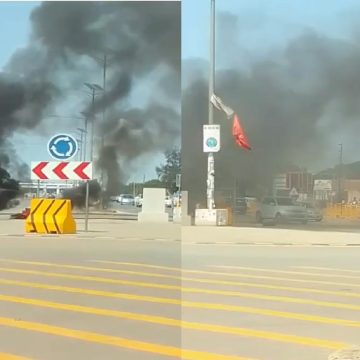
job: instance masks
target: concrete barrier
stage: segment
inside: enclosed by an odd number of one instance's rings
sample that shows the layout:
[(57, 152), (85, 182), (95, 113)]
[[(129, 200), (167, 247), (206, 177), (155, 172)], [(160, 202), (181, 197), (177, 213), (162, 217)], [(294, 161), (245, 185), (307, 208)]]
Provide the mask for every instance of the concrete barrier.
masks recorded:
[(344, 205), (339, 204), (327, 207), (324, 211), (324, 218), (331, 219), (360, 219), (360, 207), (358, 207), (350, 205)]
[(76, 233), (76, 224), (72, 214), (71, 201), (63, 199), (31, 199), (30, 213), (25, 222), (25, 232), (28, 233), (53, 234), (72, 234)]

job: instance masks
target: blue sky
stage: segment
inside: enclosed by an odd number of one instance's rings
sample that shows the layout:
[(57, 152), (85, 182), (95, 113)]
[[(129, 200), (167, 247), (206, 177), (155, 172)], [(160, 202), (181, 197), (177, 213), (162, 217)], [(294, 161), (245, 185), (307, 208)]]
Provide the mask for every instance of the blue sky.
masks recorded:
[[(241, 45), (239, 52), (235, 52), (232, 59), (226, 58), (218, 51), (217, 58), (217, 67), (226, 67), (231, 64), (245, 60), (248, 55), (266, 52), (274, 47), (284, 45), (289, 38), (294, 37), (306, 29), (311, 28), (333, 37), (348, 37), (352, 31), (352, 26), (360, 14), (360, 5), (358, 0), (319, 0), (315, 2), (307, 0), (216, 0), (217, 13), (228, 12), (237, 15), (239, 20), (234, 32)], [(197, 58), (208, 59), (209, 24), (210, 0), (182, 0), (182, 59)], [(18, 47), (25, 45), (29, 37), (30, 25), (29, 17), (31, 10), (39, 3), (35, 2), (0, 2), (0, 69)], [(44, 145), (39, 151), (38, 138), (34, 136), (23, 144), (24, 154), (23, 159), (28, 162), (36, 154), (44, 160), (47, 155)], [(230, 38), (226, 46), (233, 46)], [(137, 174), (140, 179), (144, 174)], [(153, 175), (149, 169), (149, 176)], [(45, 145), (47, 139), (43, 139)], [(219, 50), (219, 43), (216, 48)]]
[[(306, 29), (311, 28), (325, 33), (329, 36), (338, 37), (347, 37), (351, 30), (349, 19), (353, 15), (353, 21), (356, 21), (356, 14), (359, 15), (360, 4), (358, 0), (290, 0), (216, 0), (216, 12), (229, 12), (239, 16), (239, 26), (237, 30), (237, 35), (241, 40), (244, 47), (256, 51), (269, 49), (273, 46), (281, 45), (288, 39), (297, 35)], [(192, 57), (208, 58), (210, 0), (182, 0), (182, 55), (184, 59)]]

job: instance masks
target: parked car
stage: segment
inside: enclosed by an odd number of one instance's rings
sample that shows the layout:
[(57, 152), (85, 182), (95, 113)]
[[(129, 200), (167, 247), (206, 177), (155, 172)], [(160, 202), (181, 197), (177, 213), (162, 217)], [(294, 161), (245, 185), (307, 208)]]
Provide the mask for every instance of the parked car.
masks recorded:
[(123, 194), (119, 196), (118, 201), (121, 205), (135, 205), (135, 200), (133, 195), (127, 194)]
[(307, 209), (305, 207), (297, 205), (291, 198), (285, 197), (267, 197), (262, 200), (256, 212), (256, 221), (263, 224), (269, 222), (275, 225), (280, 223), (287, 222), (299, 222), (305, 225), (308, 221)]
[(303, 205), (306, 208), (307, 212), (308, 220), (310, 221), (314, 221), (318, 222), (322, 221), (323, 217), (323, 214), (321, 210), (313, 204), (311, 203), (307, 203)]
[(143, 199), (141, 195), (139, 195), (135, 197), (135, 206), (138, 207), (142, 207), (143, 201)]

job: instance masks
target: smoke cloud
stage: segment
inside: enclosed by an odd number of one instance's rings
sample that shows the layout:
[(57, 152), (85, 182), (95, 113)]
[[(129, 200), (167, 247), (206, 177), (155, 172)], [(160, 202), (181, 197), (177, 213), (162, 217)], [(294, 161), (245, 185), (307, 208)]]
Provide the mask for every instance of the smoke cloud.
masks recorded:
[[(32, 30), (28, 46), (15, 52), (0, 74), (0, 150), (0, 155), (4, 153), (3, 144), (6, 138), (18, 131), (37, 128), (39, 124), (49, 128), (55, 124), (46, 117), (62, 104), (73, 101), (74, 93), (81, 94), (84, 82), (103, 84), (102, 70), (104, 54), (107, 54), (107, 72), (106, 95), (97, 94), (94, 106), (90, 104), (89, 98), (84, 95), (77, 112), (83, 111), (88, 114), (94, 111), (97, 136), (104, 134), (106, 147), (96, 146), (100, 158), (97, 164), (107, 172), (106, 176), (110, 182), (109, 186), (114, 188), (131, 175), (121, 166), (141, 157), (145, 152), (165, 151), (180, 134), (179, 108), (174, 105), (174, 98), (180, 99), (180, 2), (151, 2), (44, 2), (31, 13)], [(151, 89), (152, 99), (141, 99), (141, 105), (135, 104), (132, 96), (135, 90), (143, 87)], [(160, 122), (161, 126), (155, 125), (161, 131), (162, 141), (156, 143), (153, 131), (156, 120)], [(76, 125), (57, 120), (57, 130), (62, 130), (59, 126), (76, 129)], [(62, 105), (61, 111), (68, 115), (68, 110)], [(102, 115), (106, 108), (105, 123)], [(119, 123), (116, 130), (110, 127)], [(150, 78), (156, 75), (156, 80)]]
[[(289, 41), (283, 49), (274, 51), (265, 56), (260, 56), (245, 69), (234, 65), (216, 73), (216, 93), (239, 114), (253, 150), (249, 152), (242, 150), (235, 145), (231, 135), (231, 123), (215, 109), (215, 123), (221, 124), (222, 132), (222, 150), (215, 156), (216, 178), (216, 186), (218, 190), (233, 189), (235, 181), (239, 190), (243, 195), (264, 195), (268, 190), (274, 175), (291, 167), (318, 170), (326, 166), (329, 153), (333, 155), (333, 162), (337, 161), (337, 144), (344, 138), (351, 139), (352, 133), (359, 133), (360, 95), (360, 48), (356, 39), (342, 40), (330, 38), (313, 31), (305, 31), (303, 34)], [(202, 125), (208, 122), (208, 82), (203, 76), (198, 76), (187, 87), (183, 93), (182, 108), (183, 123), (182, 136), (183, 176), (184, 188), (189, 190), (194, 203), (199, 202), (206, 207), (206, 180), (207, 158), (202, 152)], [(225, 39), (233, 29), (226, 27), (219, 30), (218, 42), (232, 48)], [(190, 71), (198, 62), (191, 60), (183, 69)], [(223, 45), (221, 57), (227, 57), (226, 49)], [(357, 143), (349, 141), (347, 145), (349, 149)]]

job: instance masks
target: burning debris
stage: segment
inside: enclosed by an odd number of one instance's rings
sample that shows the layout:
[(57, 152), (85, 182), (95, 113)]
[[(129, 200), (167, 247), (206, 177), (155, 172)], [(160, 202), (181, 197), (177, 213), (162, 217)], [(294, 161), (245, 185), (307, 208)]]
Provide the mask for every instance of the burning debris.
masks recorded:
[[(50, 128), (53, 124), (45, 117), (61, 104), (73, 101), (74, 93), (78, 95), (84, 81), (94, 81), (102, 84), (102, 71), (97, 59), (107, 55), (108, 63), (106, 93), (96, 97), (94, 106), (89, 105), (89, 100), (85, 96), (81, 104), (85, 113), (94, 113), (96, 120), (96, 131), (103, 129), (105, 148), (101, 150), (98, 166), (106, 172), (110, 190), (131, 175), (123, 167), (147, 152), (161, 152), (170, 147), (180, 134), (180, 112), (179, 107), (180, 91), (180, 2), (152, 2), (42, 2), (31, 14), (32, 31), (29, 45), (16, 51), (0, 74), (0, 154), (4, 152), (2, 145), (7, 137), (20, 130), (33, 130), (39, 125)], [(74, 128), (74, 124), (62, 122), (63, 129)], [(161, 129), (161, 142), (154, 133), (156, 129)], [(143, 94), (143, 89), (151, 89), (148, 96)], [(136, 105), (134, 98), (140, 99)], [(101, 116), (106, 109), (106, 116)], [(127, 121), (121, 122), (124, 117)]]

